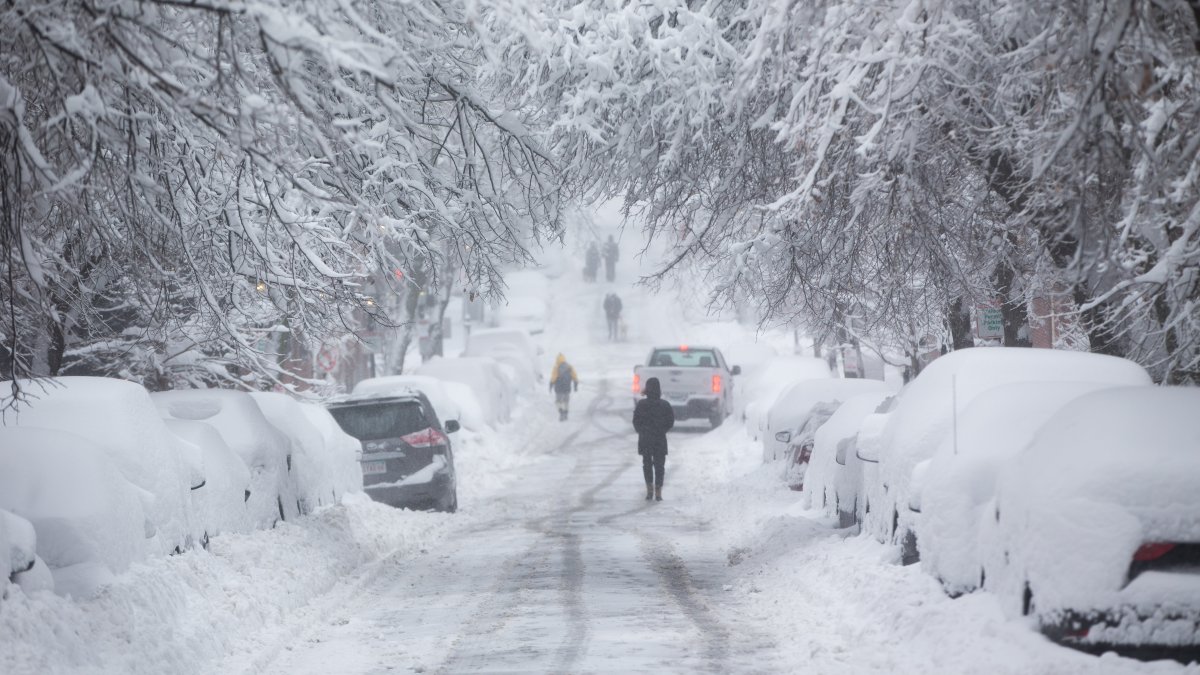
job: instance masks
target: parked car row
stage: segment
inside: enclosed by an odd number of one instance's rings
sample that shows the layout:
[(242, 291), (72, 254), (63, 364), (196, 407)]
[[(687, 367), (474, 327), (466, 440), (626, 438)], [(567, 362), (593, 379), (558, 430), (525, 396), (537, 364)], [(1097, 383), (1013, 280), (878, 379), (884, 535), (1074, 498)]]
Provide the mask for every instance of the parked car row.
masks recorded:
[[(1154, 386), (1146, 370), (1126, 359), (1087, 353), (1009, 348), (980, 348), (956, 351), (937, 359), (895, 396), (884, 389), (864, 391), (807, 414), (807, 426), (797, 432), (812, 442), (802, 488), (811, 505), (883, 542), (899, 546), (903, 564), (920, 563), (953, 597), (981, 589), (995, 593), (1011, 615), (1032, 617), (1043, 632), (1064, 643), (1097, 650), (1115, 646), (1158, 649), (1200, 649), (1200, 475), (1200, 388)], [(813, 431), (812, 420), (825, 420)]]
[(325, 408), (280, 394), (214, 390), (173, 391), (151, 394), (138, 384), (109, 378), (65, 377), (23, 384), (32, 398), (0, 431), (0, 528), (0, 548), (9, 547), (7, 575), (27, 587), (53, 589), (64, 594), (87, 596), (137, 560), (206, 545), (211, 536), (269, 527), (323, 505), (338, 503), (346, 492), (361, 491), (360, 442), (342, 432)]

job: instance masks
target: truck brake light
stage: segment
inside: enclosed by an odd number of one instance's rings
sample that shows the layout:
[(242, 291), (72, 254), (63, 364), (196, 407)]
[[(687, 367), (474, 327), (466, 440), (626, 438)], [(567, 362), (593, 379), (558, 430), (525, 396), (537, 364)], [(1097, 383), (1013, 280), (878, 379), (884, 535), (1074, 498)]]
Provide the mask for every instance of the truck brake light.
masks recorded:
[(634, 394), (641, 394), (640, 379), (640, 375), (636, 373), (633, 376), (632, 390)]
[(721, 375), (713, 375), (711, 387), (712, 393), (721, 393)]

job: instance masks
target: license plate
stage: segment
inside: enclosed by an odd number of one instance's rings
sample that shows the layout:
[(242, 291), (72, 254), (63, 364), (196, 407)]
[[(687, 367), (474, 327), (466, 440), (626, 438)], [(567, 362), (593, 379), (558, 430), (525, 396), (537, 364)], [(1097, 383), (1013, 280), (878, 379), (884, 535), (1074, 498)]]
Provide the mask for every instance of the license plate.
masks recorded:
[(681, 394), (670, 394), (669, 397), (670, 400), (679, 401), (686, 401), (688, 397), (688, 394), (685, 393)]
[(366, 461), (362, 463), (363, 475), (383, 474), (387, 472), (387, 466), (385, 461)]

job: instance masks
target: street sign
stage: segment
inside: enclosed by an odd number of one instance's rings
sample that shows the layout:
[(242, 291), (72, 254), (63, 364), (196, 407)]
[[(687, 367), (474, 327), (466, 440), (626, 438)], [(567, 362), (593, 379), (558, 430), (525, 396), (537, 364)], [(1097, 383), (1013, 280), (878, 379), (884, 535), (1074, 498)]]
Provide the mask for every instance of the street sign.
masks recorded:
[(1003, 319), (1003, 315), (1000, 308), (996, 307), (981, 307), (977, 309), (977, 336), (982, 339), (998, 339), (1003, 338), (1004, 332)]
[(318, 367), (326, 373), (331, 372), (336, 369), (338, 361), (338, 348), (334, 345), (327, 344), (322, 346), (317, 356), (316, 362)]

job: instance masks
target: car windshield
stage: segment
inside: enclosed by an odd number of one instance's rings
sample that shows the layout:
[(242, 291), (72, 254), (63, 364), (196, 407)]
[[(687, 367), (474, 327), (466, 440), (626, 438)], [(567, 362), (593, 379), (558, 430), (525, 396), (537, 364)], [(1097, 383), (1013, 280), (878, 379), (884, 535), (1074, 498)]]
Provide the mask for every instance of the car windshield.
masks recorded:
[(653, 367), (713, 367), (717, 366), (716, 354), (710, 349), (658, 349), (653, 352), (649, 365)]
[(424, 416), (420, 404), (415, 401), (388, 402), (352, 404), (331, 408), (330, 412), (345, 432), (362, 441), (396, 438), (430, 427)]

